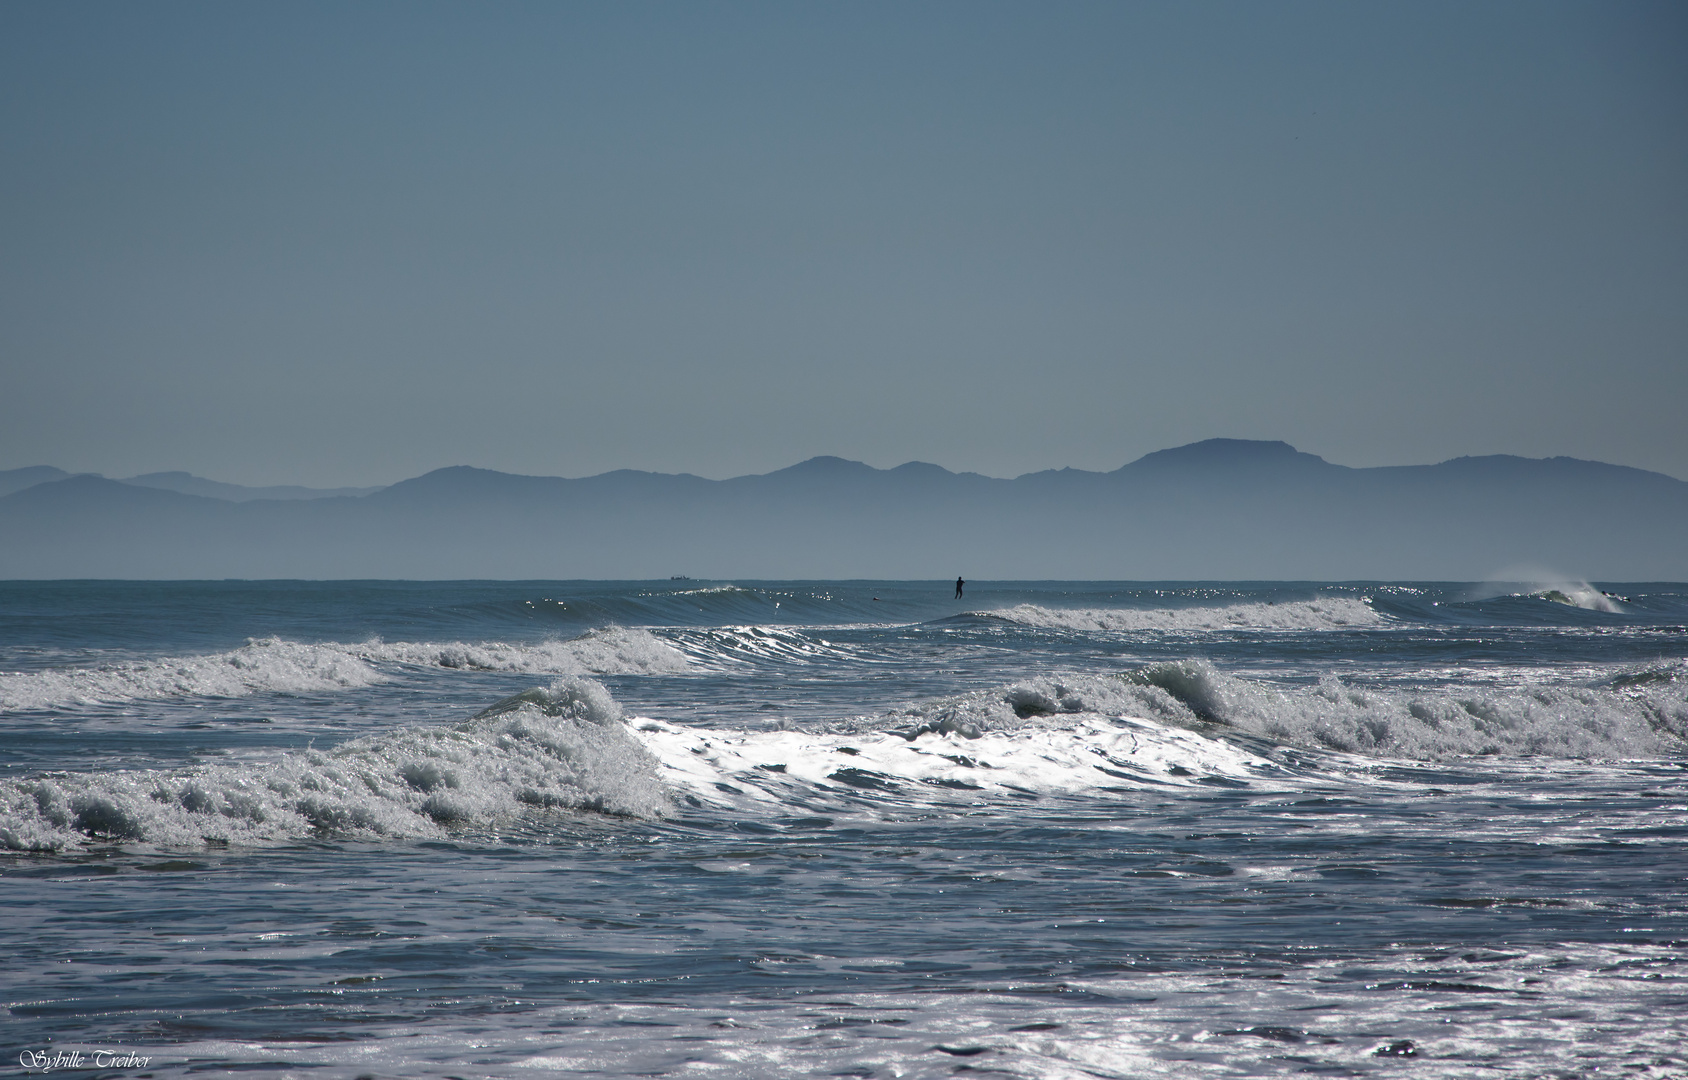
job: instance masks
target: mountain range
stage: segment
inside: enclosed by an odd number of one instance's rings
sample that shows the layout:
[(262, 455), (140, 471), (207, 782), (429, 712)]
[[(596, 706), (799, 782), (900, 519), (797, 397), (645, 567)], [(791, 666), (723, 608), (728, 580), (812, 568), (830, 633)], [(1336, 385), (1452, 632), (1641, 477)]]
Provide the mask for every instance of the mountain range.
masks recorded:
[[(382, 488), (378, 487), (321, 489), (294, 485), (255, 487), (227, 483), (201, 478), (183, 471), (171, 471), (139, 475), (118, 481), (128, 485), (161, 489), (237, 502), (265, 499), (295, 500), (340, 496), (358, 496), (370, 494)], [(70, 478), (73, 474), (51, 466), (35, 466), (0, 472), (0, 497), (42, 483)]]
[(944, 578), (1142, 580), (1453, 580), (1560, 575), (1610, 581), (1688, 580), (1688, 484), (1663, 474), (1574, 458), (1463, 457), (1433, 465), (1354, 468), (1334, 464), (1280, 442), (1215, 439), (1150, 454), (1106, 474), (1064, 468), (1002, 480), (916, 462), (884, 470), (835, 457), (818, 457), (775, 472), (723, 480), (624, 470), (578, 479), (514, 475), (458, 465), (377, 489), (247, 488), (172, 472), (115, 480), (43, 466), (0, 473), (0, 579), (81, 578), (651, 579), (681, 575), (711, 579)]

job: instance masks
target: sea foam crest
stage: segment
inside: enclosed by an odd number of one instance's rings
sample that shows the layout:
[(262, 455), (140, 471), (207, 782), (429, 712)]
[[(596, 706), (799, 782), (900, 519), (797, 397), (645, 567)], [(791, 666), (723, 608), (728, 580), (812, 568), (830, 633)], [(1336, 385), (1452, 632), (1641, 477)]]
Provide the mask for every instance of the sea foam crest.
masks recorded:
[(1522, 688), (1467, 688), (1406, 691), (1355, 687), (1328, 676), (1312, 687), (1279, 688), (1225, 674), (1202, 660), (1152, 664), (1119, 680), (1138, 700), (1142, 714), (1178, 723), (1218, 725), (1277, 742), (1377, 757), (1430, 761), (1469, 755), (1539, 756), (1572, 759), (1617, 759), (1681, 754), (1688, 746), (1688, 682), (1677, 679), (1681, 664), (1663, 665), (1616, 678), (1601, 686), (1540, 685)]
[(320, 692), (362, 687), (384, 681), (384, 677), (351, 649), (337, 644), (305, 644), (272, 638), (256, 640), (236, 650), (208, 655), (118, 662), (100, 666), (0, 675), (0, 710), (37, 709), (59, 706), (187, 696), (235, 697), (264, 692)]
[(1624, 614), (1626, 609), (1618, 603), (1616, 598), (1584, 582), (1574, 582), (1533, 592), (1528, 595), (1565, 605), (1593, 611), (1618, 614)]
[(638, 733), (661, 764), (661, 776), (698, 802), (812, 806), (829, 794), (854, 801), (863, 797), (901, 801), (970, 801), (993, 795), (1077, 795), (1130, 788), (1208, 784), (1239, 786), (1281, 774), (1275, 763), (1226, 742), (1145, 720), (1087, 715), (1052, 724), (1035, 724), (968, 735), (956, 730), (829, 732), (789, 730), (759, 732), (689, 728), (648, 720), (639, 722)]
[(542, 674), (652, 674), (685, 672), (690, 666), (684, 654), (646, 630), (611, 627), (588, 632), (574, 639), (531, 642), (368, 643), (341, 647), (366, 660), (460, 669)]
[(639, 734), (662, 763), (662, 775), (701, 802), (781, 802), (808, 805), (834, 797), (927, 801), (1001, 792), (1068, 794), (1168, 785), (1293, 786), (1332, 775), (1351, 776), (1356, 759), (1433, 761), (1471, 755), (1608, 759), (1681, 754), (1688, 746), (1688, 681), (1679, 662), (1628, 673), (1600, 686), (1542, 686), (1520, 689), (1394, 691), (1354, 688), (1331, 678), (1310, 687), (1278, 687), (1222, 673), (1203, 660), (1157, 664), (1117, 676), (1035, 678), (992, 689), (932, 699), (897, 711), (837, 720), (805, 730), (714, 731), (641, 721)]
[(82, 847), (93, 841), (188, 847), (209, 842), (255, 844), (318, 835), (385, 837), (435, 836), (454, 826), (481, 826), (536, 808), (561, 808), (640, 817), (662, 817), (672, 804), (656, 773), (656, 760), (631, 733), (616, 702), (601, 684), (572, 676), (503, 701), (461, 724), (443, 727), (408, 728), (351, 741), (329, 750), (296, 752), (264, 764), (221, 764), (182, 769), (61, 774), (0, 784), (0, 846), (15, 850), (53, 851)]
[(663, 777), (698, 803), (813, 806), (830, 801), (969, 803), (998, 794), (1020, 799), (1031, 793), (1059, 796), (1171, 787), (1298, 784), (1298, 777), (1261, 753), (1220, 737), (1141, 716), (1142, 689), (1112, 677), (1033, 678), (998, 688), (945, 696), (890, 712), (844, 718), (810, 728), (756, 731), (691, 728), (642, 719), (636, 730), (661, 763)]
[(1205, 607), (1151, 609), (1061, 609), (1029, 604), (978, 613), (1031, 627), (1088, 631), (1210, 631), (1264, 629), (1299, 630), (1342, 629), (1383, 625), (1385, 620), (1365, 600), (1345, 597), (1323, 597), (1311, 600), (1279, 603), (1247, 603)]
[(707, 628), (688, 628), (669, 631), (671, 648), (682, 654), (697, 668), (717, 672), (726, 672), (745, 665), (774, 663), (804, 665), (827, 661), (846, 661), (858, 663), (879, 662), (865, 650), (843, 646), (820, 637), (813, 629), (803, 630), (774, 626), (739, 625)]
[(276, 638), (255, 640), (236, 650), (208, 655), (119, 662), (100, 666), (0, 675), (0, 711), (192, 696), (235, 697), (267, 692), (316, 693), (355, 689), (387, 680), (377, 664), (393, 664), (518, 673), (591, 675), (679, 673), (689, 669), (687, 657), (645, 630), (613, 628), (592, 631), (571, 640), (528, 642), (385, 642), (304, 644)]

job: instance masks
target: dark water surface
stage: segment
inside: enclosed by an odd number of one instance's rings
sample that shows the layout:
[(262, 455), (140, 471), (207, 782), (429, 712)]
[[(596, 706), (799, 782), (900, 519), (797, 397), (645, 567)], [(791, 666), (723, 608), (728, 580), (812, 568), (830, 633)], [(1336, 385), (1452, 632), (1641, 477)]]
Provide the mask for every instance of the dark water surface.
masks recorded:
[(1688, 586), (1612, 585), (977, 583), (955, 602), (950, 583), (676, 583), (0, 583), (0, 922), (7, 955), (5, 1061), (20, 1072), (81, 1052), (67, 1075), (522, 1076), (579, 1075), (1147, 1077), (1283, 1075), (1493, 1077), (1688, 1077)]

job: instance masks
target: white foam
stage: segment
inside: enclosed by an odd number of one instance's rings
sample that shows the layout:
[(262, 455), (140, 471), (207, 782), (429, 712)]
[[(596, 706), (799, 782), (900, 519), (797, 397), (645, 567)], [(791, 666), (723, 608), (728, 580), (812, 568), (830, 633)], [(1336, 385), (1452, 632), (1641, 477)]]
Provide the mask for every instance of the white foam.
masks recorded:
[(738, 594), (754, 596), (760, 594), (755, 590), (729, 584), (718, 586), (707, 586), (690, 589), (676, 590), (664, 592), (647, 592), (639, 595), (650, 597), (690, 596), (701, 596)]
[[(637, 734), (660, 762), (663, 778), (705, 802), (785, 804), (796, 794), (881, 792), (916, 800), (1026, 793), (1079, 795), (1128, 786), (1182, 786), (1279, 776), (1275, 763), (1225, 741), (1145, 719), (1097, 714), (1063, 684), (1019, 684), (994, 696), (996, 728), (981, 730), (992, 710), (992, 695), (968, 695), (941, 705), (863, 720), (857, 731), (759, 731), (688, 728), (652, 720), (638, 721)], [(1022, 718), (1014, 712), (1016, 696), (1065, 696), (1072, 716)]]
[(1574, 759), (1618, 759), (1680, 754), (1688, 744), (1688, 684), (1673, 678), (1671, 665), (1620, 678), (1609, 687), (1550, 685), (1402, 691), (1355, 687), (1328, 676), (1310, 688), (1280, 688), (1224, 674), (1203, 661), (1155, 664), (1121, 681), (1135, 688), (1142, 712), (1176, 722), (1213, 722), (1274, 741), (1371, 756), (1430, 761), (1469, 755), (1541, 756)]
[(647, 631), (608, 627), (570, 640), (530, 642), (385, 642), (304, 644), (276, 638), (255, 640), (239, 649), (210, 655), (121, 662), (101, 666), (0, 675), (0, 711), (192, 696), (237, 697), (260, 693), (320, 693), (363, 687), (387, 681), (378, 664), (393, 664), (520, 673), (590, 675), (679, 673), (690, 669), (685, 656)]
[(0, 710), (40, 709), (58, 706), (189, 696), (235, 697), (264, 692), (324, 692), (367, 686), (383, 681), (383, 676), (352, 650), (337, 644), (304, 644), (272, 638), (254, 641), (239, 649), (211, 655), (122, 662), (95, 667), (0, 675)]
[(1626, 610), (1617, 602), (1623, 598), (1604, 593), (1585, 580), (1574, 578), (1542, 566), (1514, 565), (1490, 577), (1487, 585), (1474, 590), (1466, 596), (1468, 600), (1482, 600), (1502, 595), (1527, 596), (1593, 611), (1623, 614)]
[(649, 674), (685, 672), (690, 667), (685, 655), (646, 630), (613, 627), (592, 631), (570, 640), (513, 643), (509, 642), (385, 643), (377, 641), (340, 647), (367, 660), (449, 668), (537, 674)]
[(575, 809), (644, 817), (662, 816), (671, 804), (648, 753), (628, 729), (618, 705), (600, 683), (571, 677), (508, 700), (464, 723), (446, 727), (409, 728), (347, 742), (331, 750), (290, 753), (270, 763), (213, 765), (184, 769), (61, 774), (0, 784), (0, 847), (18, 850), (64, 850), (100, 841), (186, 847), (210, 842), (260, 844), (319, 834), (384, 837), (435, 836), (452, 827), (481, 826), (537, 808)]
[[(1475, 755), (1611, 760), (1675, 754), (1688, 747), (1688, 685), (1669, 677), (1677, 666), (1644, 672), (1615, 687), (1546, 686), (1455, 691), (1381, 691), (1349, 687), (1332, 678), (1310, 687), (1282, 688), (1223, 674), (1203, 661), (1156, 665), (1124, 676), (1038, 678), (990, 690), (933, 699), (896, 712), (845, 718), (812, 730), (707, 730), (641, 720), (637, 732), (661, 763), (661, 775), (702, 802), (792, 804), (835, 795), (863, 795), (903, 802), (977, 798), (1016, 792), (1077, 795), (1124, 788), (1245, 781), (1252, 787), (1290, 786), (1355, 775), (1355, 768), (1380, 759), (1432, 761)], [(1320, 752), (1287, 767), (1271, 760), (1274, 745)]]
[(1029, 604), (977, 613), (1033, 627), (1090, 631), (1205, 631), (1259, 629), (1305, 630), (1340, 629), (1383, 625), (1384, 620), (1366, 600), (1343, 597), (1324, 597), (1312, 600), (1277, 603), (1247, 603), (1208, 607), (1148, 609), (1055, 609)]
[(771, 626), (740, 625), (711, 628), (669, 630), (671, 646), (698, 668), (717, 672), (756, 663), (811, 664), (826, 661), (846, 661), (854, 663), (882, 663), (864, 651), (839, 645), (819, 636), (814, 629), (797, 630)]
[[(1250, 967), (1246, 957), (1192, 969), (1174, 964), (1129, 965), (1114, 979), (1063, 976), (1058, 992), (1011, 984), (958, 993), (923, 987), (880, 992), (847, 984), (824, 995), (692, 993), (490, 1010), (441, 1010), (417, 1022), (371, 1020), (349, 1029), (346, 1040), (301, 1040), (272, 1035), (149, 1046), (158, 1076), (200, 1075), (217, 1065), (298, 1075), (509, 1076), (728, 1076), (750, 1080), (804, 1076), (954, 1076), (958, 1057), (1000, 1075), (1052, 1080), (1261, 1077), (1313, 1073), (1440, 1080), (1600, 1074), (1662, 1079), (1681, 1076), (1682, 1047), (1680, 953), (1672, 944), (1626, 943), (1523, 946), (1492, 958), (1399, 948), (1329, 957), (1308, 946), (1291, 962)], [(898, 966), (903, 958), (805, 953), (793, 960), (808, 972)], [(103, 1044), (63, 1042), (54, 1048), (94, 1054)], [(1459, 1008), (1437, 985), (1468, 986)]]
[(1529, 595), (1554, 602), (1587, 610), (1620, 614), (1625, 613), (1625, 609), (1612, 597), (1585, 582), (1561, 583), (1555, 587), (1534, 592)]

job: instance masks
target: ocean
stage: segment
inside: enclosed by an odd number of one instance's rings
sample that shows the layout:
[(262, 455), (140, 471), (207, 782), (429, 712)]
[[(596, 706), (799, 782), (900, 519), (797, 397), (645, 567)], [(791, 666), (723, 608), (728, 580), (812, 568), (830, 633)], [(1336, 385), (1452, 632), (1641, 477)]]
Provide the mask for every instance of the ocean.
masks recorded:
[(970, 582), (958, 600), (951, 582), (16, 582), (0, 583), (0, 909), (7, 1071), (79, 1076), (506, 1077), (582, 1076), (865, 1077), (1688, 1077), (1688, 584)]

